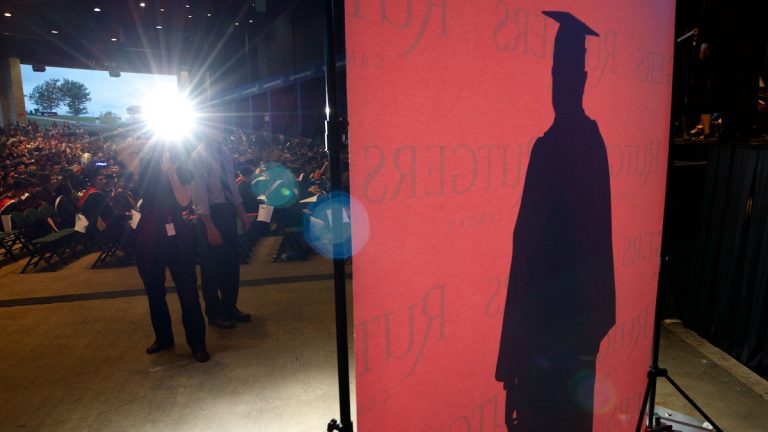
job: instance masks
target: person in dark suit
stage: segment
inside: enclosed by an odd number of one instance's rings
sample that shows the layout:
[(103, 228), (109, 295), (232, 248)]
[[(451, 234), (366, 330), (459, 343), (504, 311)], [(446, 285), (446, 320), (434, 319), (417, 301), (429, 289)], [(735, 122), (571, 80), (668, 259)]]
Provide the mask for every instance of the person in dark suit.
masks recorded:
[(583, 110), (582, 101), (587, 75), (585, 68), (585, 36), (598, 36), (595, 32), (568, 12), (543, 12), (561, 24), (556, 35), (552, 73), (552, 99), (555, 115), (552, 125), (534, 144), (526, 176), (520, 209), (514, 231), (513, 250), (496, 372), (496, 379), (504, 384), (506, 392), (506, 423), (509, 431), (592, 431), (593, 399), (596, 358), (601, 341), (615, 321), (615, 303), (609, 168), (605, 146), (597, 124)]
[(190, 223), (183, 218), (182, 208), (189, 205), (191, 197), (190, 187), (191, 173), (172, 163), (170, 144), (154, 142), (148, 145), (141, 154), (139, 162), (139, 183), (142, 202), (140, 219), (137, 226), (136, 253), (137, 268), (144, 284), (148, 299), (151, 320), (156, 340), (145, 350), (150, 355), (173, 347), (174, 341), (169, 310), (166, 300), (165, 271), (169, 269), (181, 304), (182, 318), (187, 343), (191, 349), (194, 357), (199, 362), (206, 362), (210, 358), (205, 341), (205, 326), (196, 285), (195, 261), (196, 241), (194, 230)]

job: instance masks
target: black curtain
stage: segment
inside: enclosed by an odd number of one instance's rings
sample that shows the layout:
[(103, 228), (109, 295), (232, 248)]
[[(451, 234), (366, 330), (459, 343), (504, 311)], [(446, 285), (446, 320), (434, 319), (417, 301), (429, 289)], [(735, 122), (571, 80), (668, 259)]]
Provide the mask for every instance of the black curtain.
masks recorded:
[(734, 321), (736, 316), (743, 311), (744, 304), (739, 301), (738, 288), (744, 275), (743, 270), (748, 258), (745, 253), (746, 236), (750, 219), (751, 195), (758, 152), (748, 149), (734, 149), (732, 156), (732, 165), (731, 174), (728, 179), (727, 193), (724, 204), (722, 230), (714, 265), (713, 298), (714, 302), (711, 314), (711, 339), (721, 346), (732, 352), (741, 346), (736, 343), (739, 336), (734, 331)]
[(744, 277), (738, 293), (741, 314), (736, 316), (734, 334), (738, 335), (741, 348), (739, 359), (749, 367), (759, 372), (764, 376), (768, 376), (768, 149), (762, 149), (759, 153), (753, 198), (751, 208), (751, 222), (748, 231), (745, 253), (744, 268)]
[(672, 258), (671, 291), (667, 301), (670, 306), (668, 315), (678, 316), (685, 326), (695, 331), (760, 374), (768, 376), (768, 151), (765, 146), (691, 146), (683, 149), (678, 145), (674, 151), (669, 177), (667, 216), (664, 237), (664, 251)]

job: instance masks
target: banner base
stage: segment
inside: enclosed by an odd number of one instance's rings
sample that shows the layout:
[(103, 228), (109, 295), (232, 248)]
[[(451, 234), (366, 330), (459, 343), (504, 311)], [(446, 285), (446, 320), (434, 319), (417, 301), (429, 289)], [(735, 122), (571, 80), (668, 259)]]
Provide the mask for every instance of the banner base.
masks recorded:
[(646, 428), (646, 432), (664, 431), (687, 432), (713, 431), (714, 427), (709, 422), (674, 411), (657, 405), (654, 411), (654, 428), (650, 429)]
[(340, 425), (336, 419), (332, 419), (328, 424), (326, 432), (353, 432), (353, 427), (351, 422), (347, 425)]

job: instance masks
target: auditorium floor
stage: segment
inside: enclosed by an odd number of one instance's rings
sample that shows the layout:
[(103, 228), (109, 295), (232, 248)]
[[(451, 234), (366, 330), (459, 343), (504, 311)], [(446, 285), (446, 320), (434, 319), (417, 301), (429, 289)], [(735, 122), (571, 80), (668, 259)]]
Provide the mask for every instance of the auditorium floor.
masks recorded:
[[(270, 263), (279, 239), (266, 237), (256, 246), (251, 264), (242, 267), (240, 308), (254, 314), (254, 321), (231, 330), (208, 329), (208, 345), (213, 359), (207, 364), (196, 364), (184, 343), (177, 299), (169, 298), (177, 344), (173, 351), (147, 356), (143, 350), (152, 340), (146, 301), (134, 267), (91, 270), (95, 255), (86, 256), (57, 271), (18, 275), (21, 263), (5, 263), (0, 269), (0, 430), (5, 431), (253, 431), (322, 431), (330, 418), (338, 416), (331, 262), (316, 256), (307, 262)], [(676, 323), (667, 323), (662, 338), (661, 364), (726, 431), (766, 431), (768, 422), (768, 385)], [(658, 404), (686, 414), (693, 414), (666, 384), (659, 384)]]

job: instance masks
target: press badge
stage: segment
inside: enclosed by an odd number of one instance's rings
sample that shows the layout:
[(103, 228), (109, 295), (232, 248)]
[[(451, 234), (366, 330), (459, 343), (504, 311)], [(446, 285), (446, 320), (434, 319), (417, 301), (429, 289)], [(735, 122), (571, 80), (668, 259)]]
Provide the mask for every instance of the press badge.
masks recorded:
[(176, 235), (176, 233), (175, 228), (173, 223), (167, 223), (165, 226), (168, 238)]

